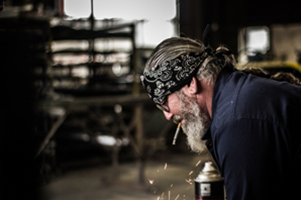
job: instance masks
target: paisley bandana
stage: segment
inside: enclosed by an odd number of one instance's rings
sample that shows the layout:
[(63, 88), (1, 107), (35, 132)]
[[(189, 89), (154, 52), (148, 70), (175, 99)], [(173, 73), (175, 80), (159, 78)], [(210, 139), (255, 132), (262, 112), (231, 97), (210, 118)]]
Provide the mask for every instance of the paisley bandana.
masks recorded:
[(157, 104), (161, 104), (166, 99), (168, 95), (178, 90), (184, 86), (190, 83), (192, 78), (196, 75), (200, 66), (207, 56), (206, 52), (202, 53), (193, 53), (186, 55), (182, 55), (172, 60), (164, 62), (148, 71), (145, 71), (140, 77), (142, 85), (144, 86), (148, 93), (151, 99)]

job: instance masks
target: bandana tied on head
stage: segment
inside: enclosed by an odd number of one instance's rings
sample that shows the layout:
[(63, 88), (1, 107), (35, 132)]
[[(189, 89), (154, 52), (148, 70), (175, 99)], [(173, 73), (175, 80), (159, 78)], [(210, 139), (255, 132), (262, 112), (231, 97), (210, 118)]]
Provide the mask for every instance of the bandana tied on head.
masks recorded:
[(200, 66), (207, 56), (206, 52), (202, 53), (191, 53), (187, 55), (182, 55), (172, 60), (167, 61), (162, 63), (148, 71), (145, 71), (140, 78), (143, 85), (147, 91), (151, 99), (157, 104), (161, 104), (165, 100), (168, 95), (178, 90), (187, 84), (189, 84), (191, 80), (196, 74)]

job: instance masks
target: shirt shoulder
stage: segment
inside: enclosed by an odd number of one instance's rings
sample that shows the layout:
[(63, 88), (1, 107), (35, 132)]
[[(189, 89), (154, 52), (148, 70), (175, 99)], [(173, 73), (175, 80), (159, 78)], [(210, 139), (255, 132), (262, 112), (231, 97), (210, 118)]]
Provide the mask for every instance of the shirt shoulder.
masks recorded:
[(300, 115), (299, 117), (294, 114), (295, 111), (301, 112), (301, 87), (284, 82), (276, 81), (236, 71), (225, 77), (221, 77), (220, 80), (216, 82), (213, 100), (213, 106), (212, 110), (213, 116), (213, 125), (217, 128), (229, 123), (234, 120), (243, 119), (254, 119), (265, 120), (285, 126), (292, 124), (290, 121), (294, 121), (301, 120)]

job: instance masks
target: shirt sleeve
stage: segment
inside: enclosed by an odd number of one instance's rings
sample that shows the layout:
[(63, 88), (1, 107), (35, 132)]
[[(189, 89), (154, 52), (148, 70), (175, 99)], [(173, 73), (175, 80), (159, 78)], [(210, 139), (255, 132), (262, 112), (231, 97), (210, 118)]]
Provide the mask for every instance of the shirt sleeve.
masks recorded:
[(255, 119), (239, 119), (227, 124), (222, 127), (218, 128), (216, 132), (212, 138), (215, 157), (220, 169), (222, 175), (225, 179), (225, 184), (227, 200), (260, 199), (288, 199), (288, 196), (292, 194), (292, 187), (297, 187), (292, 183), (297, 181), (293, 179), (295, 169), (292, 165), (292, 153), (290, 147), (290, 138), (285, 128), (270, 121)]

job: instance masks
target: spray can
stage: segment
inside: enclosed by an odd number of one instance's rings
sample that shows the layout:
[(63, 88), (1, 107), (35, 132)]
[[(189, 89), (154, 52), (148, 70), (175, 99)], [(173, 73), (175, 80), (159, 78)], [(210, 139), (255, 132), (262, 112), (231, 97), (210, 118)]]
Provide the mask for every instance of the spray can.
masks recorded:
[(195, 181), (195, 200), (208, 200), (206, 199), (215, 200), (224, 200), (224, 178), (221, 177), (219, 172), (212, 166), (212, 162), (206, 162), (203, 169), (202, 170), (196, 178)]

